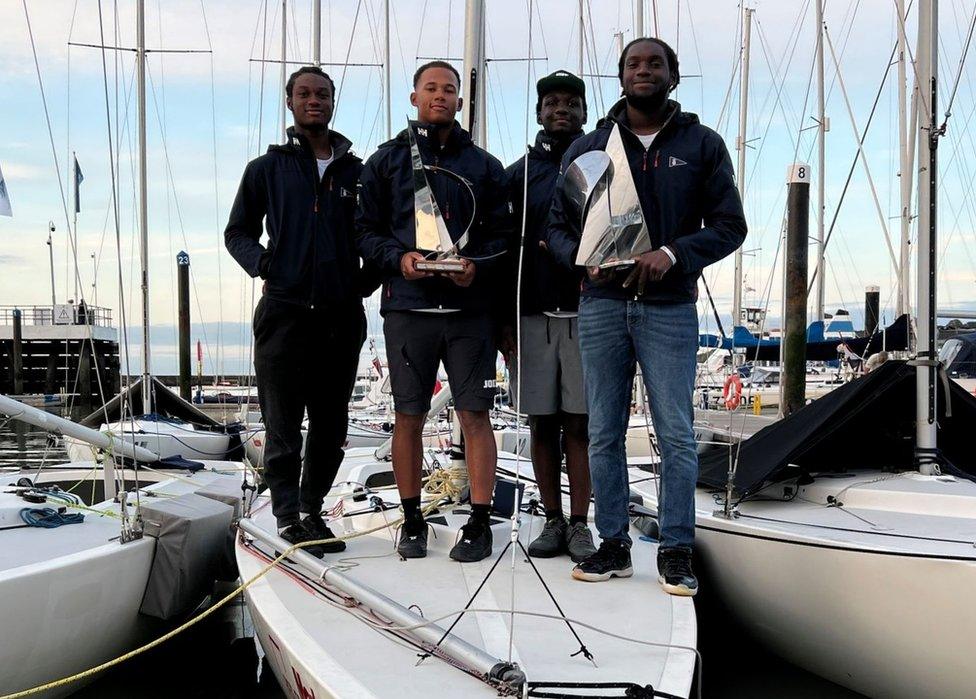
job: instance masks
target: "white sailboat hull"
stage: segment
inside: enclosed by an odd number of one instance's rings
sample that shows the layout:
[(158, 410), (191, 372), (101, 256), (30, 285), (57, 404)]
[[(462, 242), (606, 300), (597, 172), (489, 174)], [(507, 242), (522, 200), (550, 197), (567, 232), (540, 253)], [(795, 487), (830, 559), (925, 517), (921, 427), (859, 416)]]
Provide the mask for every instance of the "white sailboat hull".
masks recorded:
[[(976, 641), (976, 547), (976, 484), (967, 481), (868, 471), (817, 479), (791, 500), (747, 500), (739, 505), (740, 517), (728, 519), (714, 511), (719, 507), (712, 493), (700, 488), (697, 493), (696, 547), (700, 555), (703, 585), (711, 586), (741, 624), (776, 653), (802, 667), (868, 696), (898, 699), (923, 696), (949, 699), (971, 697), (976, 683), (976, 667), (971, 658)], [(633, 485), (651, 509), (657, 508), (653, 481)], [(782, 485), (766, 491), (770, 498), (783, 497)], [(839, 508), (825, 505), (831, 494), (845, 504)], [(632, 480), (648, 476), (644, 471), (632, 470)]]
[[(36, 687), (83, 671), (117, 657), (146, 641), (163, 626), (140, 613), (156, 551), (156, 539), (150, 536), (120, 543), (120, 519), (86, 510), (84, 522), (51, 529), (18, 526), (20, 508), (57, 505), (29, 504), (11, 491), (20, 476), (28, 476), (37, 484), (69, 484), (92, 479), (99, 483), (103, 475), (98, 464), (90, 462), (77, 467), (46, 470), (40, 475), (20, 473), (0, 477), (0, 613), (4, 628), (0, 638), (0, 696)], [(141, 483), (166, 496), (194, 492), (222, 478), (238, 478), (206, 470), (172, 479), (165, 473), (140, 472)], [(47, 699), (69, 695), (84, 685), (89, 678), (35, 695)], [(93, 506), (97, 509), (118, 512), (119, 505), (110, 501)], [(213, 461), (207, 466), (221, 469), (234, 464)], [(83, 482), (76, 490), (87, 493), (88, 484)], [(130, 515), (133, 511), (134, 497), (129, 497)]]
[[(418, 648), (366, 624), (363, 615), (378, 621), (346, 595), (298, 569), (275, 569), (246, 590), (247, 601), (265, 657), (286, 694), (297, 697), (366, 697), (497, 696), (497, 689), (436, 656), (417, 664)], [(628, 681), (679, 696), (689, 695), (695, 666), (696, 623), (692, 599), (667, 596), (656, 583), (655, 545), (639, 540), (635, 529), (634, 578), (593, 585), (572, 580), (570, 558), (532, 559), (567, 617), (628, 637), (664, 644), (655, 647), (611, 638), (579, 625), (577, 630), (599, 667), (576, 654), (580, 647), (562, 620), (515, 615), (511, 658), (531, 681), (595, 682)], [(346, 576), (432, 621), (463, 609), (509, 540), (510, 524), (506, 519), (494, 524), (494, 556), (478, 563), (460, 564), (448, 559), (458, 528), (467, 518), (448, 507), (430, 535), (428, 558), (402, 562), (395, 553), (392, 529), (385, 529), (352, 539), (344, 553), (325, 556), (325, 564), (334, 564)], [(463, 617), (453, 632), (460, 639), (505, 662), (509, 658), (510, 614), (472, 612)], [(525, 557), (520, 552), (515, 561), (515, 608), (520, 611), (559, 615)], [(507, 610), (513, 605), (511, 556), (507, 553), (473, 603), (472, 609)], [(390, 464), (372, 461), (368, 450), (349, 453), (336, 481), (369, 482)], [(271, 552), (263, 543), (239, 536), (236, 555), (242, 578), (247, 579), (265, 567)], [(346, 533), (384, 524), (383, 512), (340, 517), (332, 523), (333, 531)], [(273, 532), (274, 521), (266, 500), (247, 520), (254, 526)], [(524, 515), (520, 538), (526, 546), (542, 527), (541, 517)], [(346, 514), (368, 505), (347, 497), (344, 502)], [(395, 490), (373, 488), (386, 502), (396, 502)], [(454, 616), (436, 622), (446, 629)], [(390, 509), (384, 516), (393, 521), (398, 511)]]
[(970, 593), (976, 589), (976, 562), (923, 558), (872, 551), (861, 551), (743, 536), (699, 526), (698, 543), (707, 568), (706, 578), (739, 620), (755, 636), (781, 656), (817, 674), (872, 697), (908, 698), (927, 697), (972, 697), (976, 681), (971, 655), (976, 644), (976, 603)]
[[(135, 419), (133, 427), (132, 421), (102, 425), (100, 431), (109, 432), (157, 454), (162, 458), (179, 457), (194, 460), (212, 460), (225, 458), (230, 444), (230, 435), (195, 429), (187, 423), (175, 424), (171, 422)], [(100, 451), (86, 443), (66, 436), (65, 445), (70, 461), (88, 461), (100, 456)]]

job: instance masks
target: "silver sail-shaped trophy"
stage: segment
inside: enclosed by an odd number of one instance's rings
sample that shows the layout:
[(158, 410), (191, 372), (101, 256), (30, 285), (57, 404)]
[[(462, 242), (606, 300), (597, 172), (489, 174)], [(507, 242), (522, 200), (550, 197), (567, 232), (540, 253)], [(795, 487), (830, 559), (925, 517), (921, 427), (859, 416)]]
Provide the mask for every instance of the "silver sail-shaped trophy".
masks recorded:
[[(409, 121), (407, 129), (411, 153), (414, 193), (415, 233), (415, 244), (417, 249), (424, 254), (426, 259), (415, 264), (417, 270), (435, 272), (462, 272), (465, 264), (458, 254), (462, 247), (467, 243), (470, 229), (476, 215), (476, 204), (471, 184), (461, 176), (447, 169), (424, 164), (418, 147), (413, 125)], [(456, 242), (452, 239), (427, 179), (427, 170), (451, 177), (459, 182), (471, 197), (472, 213), (463, 233)]]
[(653, 249), (618, 125), (614, 124), (605, 151), (589, 151), (576, 158), (567, 169), (564, 184), (567, 195), (579, 207), (582, 223), (582, 234), (576, 260), (578, 266), (609, 268), (632, 265), (638, 256)]

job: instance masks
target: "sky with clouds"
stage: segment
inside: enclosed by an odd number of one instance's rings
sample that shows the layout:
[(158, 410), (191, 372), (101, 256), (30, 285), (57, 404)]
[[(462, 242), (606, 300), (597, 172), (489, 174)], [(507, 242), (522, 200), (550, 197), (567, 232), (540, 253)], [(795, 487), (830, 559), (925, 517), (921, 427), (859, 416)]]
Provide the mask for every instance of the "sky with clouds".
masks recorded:
[[(22, 0), (0, 2), (0, 164), (12, 202), (14, 218), (0, 217), (0, 305), (49, 304), (48, 221), (54, 221), (55, 291), (60, 301), (76, 295), (61, 187), (70, 195), (70, 163), (75, 152), (84, 174), (78, 229), (79, 282), (89, 303), (95, 279), (98, 305), (111, 306), (119, 320), (119, 272), (130, 326), (139, 322), (135, 189), (135, 118), (134, 55), (130, 50), (108, 51), (73, 44), (105, 44), (130, 49), (135, 43), (135, 2), (126, 0), (26, 0), (60, 169), (55, 168)], [(196, 53), (149, 53), (147, 99), (152, 343), (159, 373), (175, 371), (175, 255), (184, 248), (192, 257), (194, 338), (205, 342), (207, 371), (219, 360), (229, 374), (246, 365), (253, 286), (222, 247), (222, 230), (245, 163), (281, 137), (280, 66), (259, 61), (278, 58), (281, 50), (281, 2), (258, 0), (146, 0), (147, 47)], [(893, 316), (895, 279), (882, 231), (886, 227), (897, 249), (899, 199), (896, 71), (890, 69), (863, 149), (882, 213), (877, 211), (864, 166), (859, 163), (838, 213), (838, 202), (857, 149), (852, 120), (863, 130), (886, 69), (897, 32), (894, 0), (827, 0), (824, 19), (840, 72), (827, 50), (827, 222), (837, 219), (827, 255), (827, 308), (847, 307), (859, 318), (865, 285), (878, 284), (888, 319)], [(771, 316), (779, 316), (781, 265), (774, 266), (785, 206), (785, 172), (792, 160), (815, 162), (815, 89), (810, 79), (816, 36), (811, 0), (754, 0), (745, 204), (750, 227), (745, 268), (747, 303), (763, 305), (768, 296)], [(733, 152), (738, 124), (739, 5), (733, 0), (646, 0), (645, 34), (656, 33), (677, 48), (683, 79), (675, 98), (723, 135)], [(322, 0), (322, 62), (367, 64), (327, 67), (340, 88), (333, 127), (347, 135), (365, 158), (386, 138), (381, 68), (383, 15), (383, 0)], [(960, 78), (947, 137), (940, 143), (941, 302), (976, 310), (976, 130), (972, 124), (976, 102), (976, 49)], [(567, 0), (533, 1), (532, 60), (494, 60), (488, 67), (489, 149), (506, 164), (516, 159), (537, 128), (526, 97), (526, 82), (558, 68), (578, 69), (578, 3)], [(459, 58), (463, 50), (464, 0), (391, 0), (391, 104), (395, 132), (409, 115), (410, 74), (426, 57)], [(586, 74), (613, 75), (620, 42), (634, 37), (632, 0), (588, 2)], [(488, 59), (524, 59), (529, 56), (528, 3), (524, 0), (486, 0)], [(942, 105), (954, 83), (976, 0), (942, 0), (940, 26)], [(288, 0), (287, 45), (289, 60), (311, 59), (311, 0)], [(616, 78), (587, 77), (590, 128), (619, 94)], [(705, 275), (720, 311), (727, 316), (731, 303), (732, 259), (711, 267)], [(111, 192), (112, 167), (119, 183), (119, 238), (117, 247)], [(914, 53), (916, 19), (912, 10), (906, 25)], [(372, 301), (370, 334), (382, 335)]]

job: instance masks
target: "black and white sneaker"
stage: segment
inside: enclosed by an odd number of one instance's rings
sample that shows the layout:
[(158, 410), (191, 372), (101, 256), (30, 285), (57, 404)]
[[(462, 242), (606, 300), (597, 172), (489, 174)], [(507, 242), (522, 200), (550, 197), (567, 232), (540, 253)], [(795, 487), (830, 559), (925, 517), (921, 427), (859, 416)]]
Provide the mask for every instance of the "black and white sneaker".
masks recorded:
[(471, 520), (460, 529), (459, 539), (449, 554), (451, 559), (460, 562), (474, 562), (482, 560), (490, 556), (492, 552), (492, 535), (490, 526)]
[(397, 545), (397, 552), (403, 559), (424, 558), (427, 554), (428, 526), (425, 520), (421, 518), (410, 518), (404, 521), (399, 530), (399, 539)]
[(658, 549), (657, 562), (659, 574), (658, 580), (664, 590), (669, 594), (681, 596), (694, 596), (698, 590), (698, 582), (692, 570), (691, 563), (691, 552), (682, 548)]
[[(316, 539), (301, 522), (296, 522), (279, 531), (279, 537), (290, 544), (299, 544)], [(303, 546), (300, 550), (304, 551), (318, 558), (323, 558), (325, 551), (317, 545)], [(282, 552), (276, 550), (275, 557), (280, 556)]]
[[(332, 531), (321, 516), (317, 514), (309, 514), (302, 520), (302, 524), (308, 532), (311, 540), (316, 540), (335, 539), (336, 535)], [(326, 543), (317, 545), (324, 553), (334, 553), (343, 551), (347, 548), (345, 541), (337, 540)]]
[(629, 577), (633, 575), (633, 571), (629, 547), (622, 542), (613, 540), (603, 540), (596, 552), (579, 563), (572, 571), (573, 578), (583, 581), (592, 582), (605, 581), (613, 577)]

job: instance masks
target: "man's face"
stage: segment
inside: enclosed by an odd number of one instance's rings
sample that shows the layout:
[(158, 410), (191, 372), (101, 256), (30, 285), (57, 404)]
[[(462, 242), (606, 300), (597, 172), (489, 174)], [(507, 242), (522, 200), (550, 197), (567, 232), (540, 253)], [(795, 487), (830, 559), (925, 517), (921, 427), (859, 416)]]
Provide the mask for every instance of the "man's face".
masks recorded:
[(541, 101), (538, 122), (547, 134), (558, 136), (578, 133), (581, 129), (586, 117), (586, 113), (582, 98), (576, 94), (560, 90), (554, 90), (544, 95)]
[(458, 86), (457, 79), (452, 71), (441, 67), (432, 67), (425, 70), (420, 76), (415, 87), (415, 91), (410, 95), (411, 104), (417, 108), (417, 117), (420, 122), (439, 125), (449, 125), (454, 122), (456, 113), (461, 109), (462, 101), (458, 94)]
[(663, 103), (671, 87), (672, 78), (668, 61), (663, 47), (652, 41), (642, 41), (629, 48), (624, 61), (623, 74), (621, 79), (624, 95), (642, 102)]
[(287, 101), (287, 105), (294, 115), (295, 124), (300, 127), (311, 130), (324, 130), (327, 126), (333, 113), (333, 97), (331, 84), (323, 77), (315, 74), (307, 73), (299, 76), (294, 83), (291, 96)]

